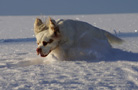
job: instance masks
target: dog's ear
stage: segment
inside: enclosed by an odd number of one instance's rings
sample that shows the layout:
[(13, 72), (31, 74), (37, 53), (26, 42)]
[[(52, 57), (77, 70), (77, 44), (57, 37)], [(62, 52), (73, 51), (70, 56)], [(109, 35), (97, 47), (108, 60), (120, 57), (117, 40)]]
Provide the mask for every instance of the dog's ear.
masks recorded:
[(57, 31), (56, 27), (57, 29), (57, 26), (56, 21), (53, 19), (52, 19), (49, 17), (47, 24), (47, 25), (49, 28), (49, 32), (51, 35)]
[(50, 17), (49, 16), (48, 22), (48, 26), (49, 28), (53, 28), (56, 27), (56, 21)]
[(34, 23), (34, 29), (35, 35), (44, 30), (46, 30), (46, 25), (44, 24), (43, 23), (41, 19), (37, 18), (36, 19)]

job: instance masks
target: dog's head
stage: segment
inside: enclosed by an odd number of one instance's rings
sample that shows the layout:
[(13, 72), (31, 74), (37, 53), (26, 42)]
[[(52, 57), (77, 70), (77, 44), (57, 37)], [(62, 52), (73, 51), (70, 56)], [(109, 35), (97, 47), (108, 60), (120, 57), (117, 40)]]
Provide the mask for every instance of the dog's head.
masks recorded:
[(58, 47), (58, 46), (60, 39), (60, 32), (55, 20), (54, 20), (50, 18), (48, 19), (46, 23), (43, 23), (41, 20), (41, 19), (36, 18), (34, 25), (34, 30), (38, 46), (36, 50), (38, 55), (40, 54), (42, 57), (46, 57), (49, 53), (57, 47)]

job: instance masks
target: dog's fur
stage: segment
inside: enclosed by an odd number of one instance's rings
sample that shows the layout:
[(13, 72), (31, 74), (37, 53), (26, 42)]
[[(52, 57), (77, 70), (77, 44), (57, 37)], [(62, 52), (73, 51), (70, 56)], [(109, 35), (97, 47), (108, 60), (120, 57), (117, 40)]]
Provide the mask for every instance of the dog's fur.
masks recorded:
[[(91, 49), (95, 49), (95, 48), (99, 49), (103, 47), (105, 48), (109, 48), (111, 47), (111, 43), (122, 43), (122, 41), (124, 41), (119, 38), (106, 31), (95, 27), (85, 22), (73, 20), (58, 20), (56, 21), (50, 18), (45, 23), (41, 21), (41, 19), (36, 18), (34, 25), (34, 30), (36, 37), (38, 46), (37, 51), (36, 49), (38, 56), (39, 54), (43, 57), (50, 56), (48, 55), (53, 55), (55, 58), (64, 60), (69, 59), (76, 59), (82, 57), (86, 57), (91, 53), (87, 50)], [(88, 56), (91, 57), (91, 56), (92, 55)], [(92, 46), (93, 48), (91, 48)], [(98, 46), (99, 45), (101, 46)]]

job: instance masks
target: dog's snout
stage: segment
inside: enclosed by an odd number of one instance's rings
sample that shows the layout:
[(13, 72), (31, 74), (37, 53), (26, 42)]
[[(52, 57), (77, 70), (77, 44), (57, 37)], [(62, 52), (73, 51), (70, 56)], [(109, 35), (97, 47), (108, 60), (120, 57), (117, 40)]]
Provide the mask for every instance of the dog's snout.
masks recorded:
[(37, 48), (36, 51), (37, 51), (37, 55), (39, 55), (42, 50), (41, 48)]

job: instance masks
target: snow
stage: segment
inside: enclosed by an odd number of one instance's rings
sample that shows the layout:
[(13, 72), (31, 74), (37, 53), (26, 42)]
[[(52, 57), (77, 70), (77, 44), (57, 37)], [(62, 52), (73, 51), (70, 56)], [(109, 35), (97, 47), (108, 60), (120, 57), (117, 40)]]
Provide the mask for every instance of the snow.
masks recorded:
[(84, 21), (110, 32), (125, 40), (124, 44), (118, 45), (113, 45), (114, 48), (108, 54), (101, 58), (101, 57), (93, 60), (59, 61), (51, 61), (51, 59), (47, 60), (36, 55), (36, 51), (35, 50), (37, 46), (35, 36), (34, 38), (33, 24), (36, 17), (42, 17), (40, 16), (0, 16), (0, 49), (1, 47), (0, 54), (0, 90), (137, 90), (138, 86), (138, 40), (138, 31), (137, 33), (138, 27), (138, 14), (135, 13), (131, 14), (99, 14), (93, 15), (95, 14), (87, 15), (52, 15), (51, 17), (55, 19), (63, 18), (64, 19), (74, 19)]

